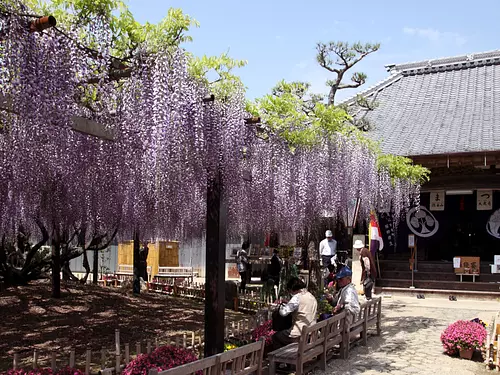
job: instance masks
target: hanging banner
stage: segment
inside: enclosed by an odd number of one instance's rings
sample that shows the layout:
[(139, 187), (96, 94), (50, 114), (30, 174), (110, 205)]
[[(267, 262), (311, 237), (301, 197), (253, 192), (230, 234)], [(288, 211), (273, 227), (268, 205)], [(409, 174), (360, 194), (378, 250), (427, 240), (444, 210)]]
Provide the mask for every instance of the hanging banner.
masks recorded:
[(445, 192), (444, 190), (442, 191), (434, 191), (430, 193), (430, 210), (433, 211), (444, 211), (445, 205)]
[(493, 202), (492, 190), (477, 190), (477, 210), (492, 210), (492, 200)]

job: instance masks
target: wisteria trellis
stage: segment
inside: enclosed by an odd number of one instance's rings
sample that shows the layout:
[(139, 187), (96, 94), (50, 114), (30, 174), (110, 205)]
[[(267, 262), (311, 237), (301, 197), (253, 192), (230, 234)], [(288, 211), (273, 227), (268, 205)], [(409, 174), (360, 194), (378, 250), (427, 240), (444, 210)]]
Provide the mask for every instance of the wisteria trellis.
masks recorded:
[[(92, 58), (73, 41), (52, 30), (42, 33), (28, 33), (26, 17), (14, 14), (20, 10), (13, 7), (10, 14), (1, 15), (0, 66), (0, 94), (12, 98), (17, 114), (0, 111), (4, 132), (0, 136), (0, 232), (9, 235), (15, 234), (17, 224), (33, 225), (33, 217), (40, 217), (49, 228), (85, 225), (94, 232), (105, 231), (119, 225), (121, 238), (130, 238), (137, 228), (145, 238), (198, 238), (205, 225), (207, 174), (216, 164), (221, 167), (225, 198), (228, 204), (228, 229), (231, 234), (242, 234), (250, 231), (302, 229), (311, 224), (325, 209), (340, 215), (350, 198), (361, 197), (361, 218), (365, 217), (371, 208), (391, 204), (394, 216), (399, 217), (419, 195), (419, 186), (405, 180), (392, 180), (386, 172), (377, 170), (375, 154), (355, 139), (339, 134), (310, 149), (300, 149), (292, 153), (284, 142), (276, 136), (263, 140), (255, 136), (255, 128), (245, 124), (244, 93), (238, 90), (232, 97), (203, 103), (209, 89), (188, 76), (185, 51), (166, 49), (153, 54), (139, 52), (131, 61), (132, 73), (121, 86), (107, 80), (109, 38), (106, 21), (96, 20), (93, 32), (101, 42), (98, 58)], [(115, 132), (115, 142), (108, 142), (74, 132), (70, 129), (71, 115), (83, 115), (105, 124)], [(96, 76), (100, 111), (96, 113), (78, 105), (82, 85)], [(243, 178), (244, 171), (252, 171), (252, 182)]]

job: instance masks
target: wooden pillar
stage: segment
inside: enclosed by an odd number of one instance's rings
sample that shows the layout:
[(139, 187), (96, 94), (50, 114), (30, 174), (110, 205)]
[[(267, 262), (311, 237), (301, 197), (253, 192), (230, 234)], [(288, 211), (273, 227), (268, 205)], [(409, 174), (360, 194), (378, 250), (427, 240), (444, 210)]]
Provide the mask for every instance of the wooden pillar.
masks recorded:
[(217, 172), (214, 177), (209, 177), (207, 184), (207, 210), (206, 233), (206, 264), (205, 297), (205, 345), (204, 352), (205, 358), (223, 352), (224, 348), (224, 320), (225, 298), (225, 264), (226, 230), (226, 214), (227, 208), (223, 201), (220, 171)]

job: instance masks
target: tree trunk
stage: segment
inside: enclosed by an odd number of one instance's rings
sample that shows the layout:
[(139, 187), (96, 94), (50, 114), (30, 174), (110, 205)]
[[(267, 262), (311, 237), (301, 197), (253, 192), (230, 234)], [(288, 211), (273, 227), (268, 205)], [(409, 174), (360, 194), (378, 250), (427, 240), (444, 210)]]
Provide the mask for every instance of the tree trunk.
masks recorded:
[(85, 268), (86, 272), (86, 273), (83, 279), (80, 280), (81, 283), (85, 284), (91, 271), (90, 266), (88, 259), (87, 252), (88, 251), (84, 250), (83, 255), (83, 267)]
[(140, 294), (140, 279), (141, 275), (140, 271), (141, 271), (140, 247), (139, 232), (136, 230), (134, 234), (133, 253), (133, 294)]
[(99, 264), (98, 259), (99, 254), (98, 250), (94, 250), (93, 253), (93, 278), (92, 283), (94, 284), (98, 284), (98, 280), (99, 276), (98, 268)]
[(70, 268), (70, 263), (69, 261), (66, 261), (62, 262), (62, 273), (63, 281), (69, 281), (73, 278), (71, 276), (75, 277), (74, 276), (71, 271)]
[(52, 298), (61, 298), (61, 279), (60, 275), (61, 269), (61, 264), (60, 260), (61, 254), (60, 244), (59, 240), (55, 240), (52, 245)]

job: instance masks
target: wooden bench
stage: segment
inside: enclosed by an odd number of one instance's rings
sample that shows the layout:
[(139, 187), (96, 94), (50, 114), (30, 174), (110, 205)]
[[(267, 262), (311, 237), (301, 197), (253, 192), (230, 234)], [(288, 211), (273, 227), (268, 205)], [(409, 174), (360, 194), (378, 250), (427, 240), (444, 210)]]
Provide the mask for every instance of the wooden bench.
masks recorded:
[(362, 345), (365, 346), (367, 345), (368, 328), (376, 324), (377, 335), (380, 335), (381, 331), (381, 297), (378, 297), (366, 302), (365, 302), (360, 305), (360, 312), (355, 316), (354, 320), (349, 328), (349, 339), (356, 339), (359, 334), (360, 336)]
[(292, 364), (296, 366), (296, 374), (301, 375), (305, 373), (304, 366), (307, 362), (313, 362), (312, 367), (319, 364), (320, 368), (324, 370), (326, 365), (326, 360), (333, 357), (333, 349), (338, 346), (340, 347), (340, 358), (347, 359), (350, 346), (350, 340), (361, 334), (362, 344), (367, 346), (368, 328), (375, 325), (379, 336), (381, 332), (381, 298), (379, 297), (360, 304), (360, 311), (355, 317), (350, 326), (347, 322), (347, 314), (344, 310), (328, 319), (309, 327), (305, 327), (299, 342), (281, 348), (269, 354), (269, 375), (274, 375), (276, 371), (276, 363), (281, 363)]
[[(115, 274), (117, 277), (119, 282), (132, 278), (133, 278), (133, 265), (122, 265), (121, 263), (118, 267), (117, 272), (116, 270)], [(147, 269), (148, 279), (151, 279), (152, 266), (147, 266)], [(146, 283), (149, 280), (145, 280)]]
[(327, 361), (333, 357), (333, 350), (336, 346), (340, 346), (340, 358), (344, 359), (348, 358), (349, 342), (349, 336), (347, 332), (346, 321), (346, 314), (344, 310), (340, 313), (335, 315), (327, 320), (328, 324), (326, 328), (325, 345), (324, 351)]
[[(325, 340), (329, 319), (303, 328), (301, 337), (298, 342), (286, 346), (269, 353), (269, 375), (276, 375), (276, 364), (279, 363), (291, 364), (296, 366), (296, 375), (302, 375), (311, 370), (317, 365), (324, 371), (326, 368), (326, 353)], [(304, 367), (308, 364), (307, 368)]]
[(194, 277), (199, 275), (193, 271), (193, 267), (159, 267), (157, 276), (156, 274), (154, 278), (186, 278), (193, 282)]
[(160, 372), (156, 369), (151, 369), (147, 375), (195, 375), (200, 371), (205, 375), (251, 375), (249, 374), (262, 375), (262, 370), (263, 356), (265, 344), (265, 339), (260, 340), (260, 341), (226, 352), (190, 363), (164, 371)]

